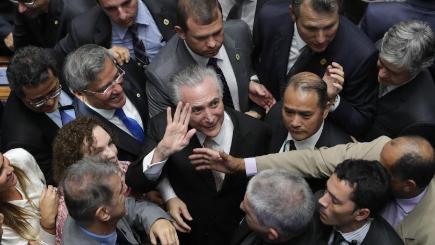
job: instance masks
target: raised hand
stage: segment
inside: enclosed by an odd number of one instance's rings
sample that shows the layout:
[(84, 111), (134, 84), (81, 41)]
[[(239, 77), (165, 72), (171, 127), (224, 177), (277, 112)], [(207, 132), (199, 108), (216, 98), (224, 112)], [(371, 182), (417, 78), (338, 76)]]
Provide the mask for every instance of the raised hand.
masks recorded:
[(150, 229), (150, 238), (151, 244), (155, 245), (159, 244), (164, 245), (177, 245), (180, 243), (179, 242), (176, 230), (174, 226), (173, 226), (171, 222), (165, 219), (158, 219), (158, 220), (154, 222)]
[(128, 63), (130, 59), (130, 54), (128, 49), (124, 47), (120, 46), (112, 46), (109, 50), (110, 53), (115, 60), (117, 64), (122, 65), (125, 63)]
[(342, 91), (344, 82), (344, 74), (343, 67), (339, 64), (335, 62), (332, 62), (327, 68), (325, 74), (324, 73), (323, 79), (327, 84), (327, 93), (329, 101), (334, 102), (337, 95)]
[(249, 86), (249, 98), (255, 103), (265, 109), (267, 114), (270, 109), (276, 102), (275, 98), (273, 96), (267, 89), (264, 85), (261, 84), (254, 81), (250, 81)]
[(189, 233), (191, 230), (191, 228), (184, 220), (192, 221), (192, 218), (188, 210), (186, 205), (180, 198), (176, 197), (168, 200), (166, 204), (168, 212), (169, 212), (172, 218), (176, 221), (174, 224), (175, 228), (179, 231), (185, 233)]
[(244, 159), (234, 157), (229, 155), (222, 151), (217, 151), (207, 148), (197, 148), (193, 150), (193, 154), (188, 157), (197, 170), (213, 170), (225, 173), (230, 173), (241, 172), (245, 171)]

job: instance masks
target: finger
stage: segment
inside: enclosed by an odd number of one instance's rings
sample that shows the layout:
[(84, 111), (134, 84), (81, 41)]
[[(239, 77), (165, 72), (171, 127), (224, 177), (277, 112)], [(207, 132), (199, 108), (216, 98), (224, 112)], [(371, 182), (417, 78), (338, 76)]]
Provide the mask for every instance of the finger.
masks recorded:
[(344, 78), (341, 76), (333, 74), (332, 76), (331, 74), (331, 78), (332, 78), (335, 80), (331, 83), (338, 83), (343, 84), (344, 82)]
[(209, 170), (213, 170), (213, 168), (209, 165), (196, 165), (195, 168), (195, 170), (200, 171)]
[(186, 223), (184, 221), (180, 214), (177, 214), (176, 219), (175, 217), (176, 222), (181, 228), (187, 232), (189, 232), (191, 230), (190, 226)]
[(188, 210), (187, 207), (182, 207), (181, 209), (181, 213), (185, 219), (189, 220), (190, 221), (194, 220), (193, 219)]
[(183, 233), (188, 233), (189, 231), (180, 226), (177, 222), (173, 222), (173, 224), (176, 230), (177, 230)]
[(190, 139), (195, 135), (196, 131), (196, 129), (190, 129), (185, 136), (185, 139), (184, 139), (186, 143), (190, 142)]
[(167, 125), (171, 124), (172, 122), (172, 118), (171, 107), (167, 107), (166, 109), (167, 115)]
[(173, 121), (174, 123), (178, 123), (180, 119), (180, 117), (181, 111), (183, 107), (183, 103), (181, 101), (177, 103), (176, 109), (174, 114)]
[(336, 68), (343, 69), (343, 68), (340, 64), (336, 62), (332, 62), (331, 65)]
[(180, 117), (180, 122), (184, 127), (186, 124), (186, 119), (189, 113), (189, 104), (187, 103), (186, 102), (183, 106)]
[(188, 125), (190, 121), (191, 111), (192, 111), (191, 109), (191, 105), (188, 103), (186, 103), (187, 107), (187, 113), (183, 123), (183, 125), (187, 125), (186, 126)]
[(156, 245), (157, 245), (156, 237), (155, 236), (153, 232), (150, 233), (150, 238), (151, 244)]
[(166, 231), (162, 231), (161, 233), (157, 234), (158, 239), (160, 242), (160, 244), (164, 245), (168, 244), (168, 237), (167, 237), (168, 235)]
[(340, 84), (336, 83), (333, 83), (333, 86), (339, 91), (341, 91), (343, 88)]

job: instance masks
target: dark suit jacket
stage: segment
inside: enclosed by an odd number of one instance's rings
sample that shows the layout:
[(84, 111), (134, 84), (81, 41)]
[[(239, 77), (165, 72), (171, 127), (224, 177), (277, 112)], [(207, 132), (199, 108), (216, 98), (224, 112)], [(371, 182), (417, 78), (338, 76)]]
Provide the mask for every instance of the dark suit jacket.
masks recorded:
[[(359, 136), (369, 124), (374, 110), (374, 103), (376, 95), (376, 68), (377, 52), (371, 41), (352, 23), (346, 17), (340, 17), (340, 23), (335, 37), (324, 52), (313, 54), (304, 71), (309, 71), (323, 77), (326, 67), (333, 61), (342, 65), (344, 70), (345, 78), (343, 89), (340, 94), (341, 98), (340, 106), (329, 116), (348, 133), (355, 136)], [(281, 99), (280, 83), (286, 79), (288, 59), (294, 30), (294, 25), (289, 13), (289, 1), (271, 0), (264, 4), (257, 17), (257, 24), (254, 30), (254, 60), (260, 80), (273, 94), (277, 99)]]
[[(366, 140), (371, 140), (381, 135), (385, 135), (394, 138), (408, 131), (414, 131), (418, 132), (418, 128), (421, 126), (425, 127), (429, 125), (435, 126), (435, 96), (435, 86), (431, 75), (427, 70), (423, 70), (418, 76), (408, 83), (394, 90), (378, 99), (373, 123), (366, 136)], [(435, 136), (435, 131), (427, 132), (432, 135), (422, 135), (420, 136), (434, 138)]]
[[(176, 36), (174, 36), (154, 59), (146, 71), (147, 77), (150, 83), (147, 86), (147, 93), (149, 100), (150, 112), (151, 116), (156, 115), (167, 107), (172, 105), (168, 92), (170, 83), (173, 76), (190, 65), (195, 65), (196, 63), (188, 51), (183, 40)], [(225, 31), (224, 45), (232, 66), (238, 86), (238, 92), (241, 112), (249, 111), (249, 102), (248, 91), (250, 76), (253, 74), (251, 66), (251, 50), (252, 42), (249, 27), (243, 21), (237, 20), (234, 20), (225, 22), (224, 33)]]
[(2, 120), (2, 152), (15, 148), (23, 148), (31, 153), (35, 158), (40, 168), (43, 173), (48, 184), (53, 184), (52, 173), (52, 167), (51, 163), (52, 157), (52, 143), (59, 128), (45, 113), (40, 113), (34, 112), (28, 108), (14, 92), (11, 93), (6, 103)]
[(86, 11), (96, 5), (96, 1), (82, 0), (49, 0), (48, 14), (41, 14), (35, 18), (31, 18), (17, 12), (15, 19), (14, 37), (15, 49), (29, 45), (33, 45), (48, 48), (54, 47), (56, 43), (66, 35), (70, 27), (71, 20), (76, 16)]
[[(144, 145), (127, 133), (110, 122), (102, 116), (90, 108), (80, 100), (76, 99), (75, 102), (75, 107), (79, 116), (95, 116), (108, 126), (112, 133), (114, 142), (118, 149), (118, 156), (119, 160), (133, 161), (137, 160), (140, 156), (154, 147), (154, 144), (149, 144), (147, 136)], [(149, 119), (148, 112), (147, 99), (145, 95), (145, 84), (144, 75), (134, 62), (130, 62), (122, 67), (126, 73), (124, 77), (123, 89), (126, 95), (135, 107), (139, 113), (143, 124), (144, 132), (146, 132)]]
[[(112, 31), (110, 19), (106, 15), (99, 6), (95, 6), (95, 7), (74, 19), (71, 24), (71, 29), (68, 35), (56, 45), (55, 49), (60, 55), (65, 56), (79, 47), (85, 44), (97, 44), (109, 48), (111, 47), (111, 43)], [(176, 0), (161, 0), (157, 1), (151, 0), (142, 0), (148, 8), (156, 23), (165, 41), (169, 40), (175, 32), (174, 29), (176, 6)]]
[[(202, 147), (195, 135), (191, 140), (188, 146), (179, 152), (174, 154), (168, 159), (164, 170), (178, 197), (185, 202), (193, 218), (193, 222), (188, 222), (192, 229), (191, 234), (179, 234), (180, 240), (180, 244), (199, 245), (216, 245), (229, 244), (230, 239), (239, 222), (242, 218), (243, 213), (239, 207), (243, 197), (248, 179), (245, 174), (230, 175), (226, 175), (221, 191), (217, 192), (211, 171), (196, 171), (194, 167), (188, 159), (193, 149)], [(225, 110), (229, 115), (234, 125), (233, 137), (230, 154), (239, 157), (247, 157), (266, 153), (270, 135), (265, 124), (257, 120), (230, 109)], [(166, 114), (162, 113), (151, 120), (150, 129), (150, 135), (156, 142), (161, 140), (164, 134), (166, 125)], [(142, 173), (142, 164), (137, 164), (129, 168), (136, 168), (137, 173)]]
[(361, 29), (365, 32), (372, 41), (375, 42), (382, 38), (384, 34), (390, 27), (399, 22), (407, 20), (421, 20), (427, 22), (435, 32), (435, 0), (407, 0), (406, 2), (370, 3), (367, 8), (365, 14), (361, 20), (360, 25)]

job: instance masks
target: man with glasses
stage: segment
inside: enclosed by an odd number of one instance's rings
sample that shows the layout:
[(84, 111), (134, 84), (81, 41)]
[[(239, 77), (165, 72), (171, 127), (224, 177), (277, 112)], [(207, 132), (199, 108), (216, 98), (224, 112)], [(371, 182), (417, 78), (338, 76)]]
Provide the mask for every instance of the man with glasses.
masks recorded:
[(32, 45), (48, 48), (54, 47), (57, 42), (67, 34), (71, 20), (76, 16), (86, 11), (95, 5), (95, 1), (89, 0), (73, 0), (69, 1), (63, 0), (8, 0), (17, 4), (17, 10), (15, 20), (15, 26), (13, 34), (14, 43), (16, 48)]
[(35, 158), (39, 166), (44, 174), (48, 184), (53, 184), (51, 166), (52, 152), (51, 154), (52, 142), (59, 128), (75, 118), (75, 112), (72, 106), (72, 97), (62, 86), (58, 78), (58, 72), (54, 58), (47, 50), (32, 46), (28, 46), (17, 51), (13, 58), (7, 70), (7, 77), (11, 87), (11, 93), (6, 104), (4, 114), (2, 121), (2, 150), (6, 151), (13, 148), (23, 148), (30, 152)]

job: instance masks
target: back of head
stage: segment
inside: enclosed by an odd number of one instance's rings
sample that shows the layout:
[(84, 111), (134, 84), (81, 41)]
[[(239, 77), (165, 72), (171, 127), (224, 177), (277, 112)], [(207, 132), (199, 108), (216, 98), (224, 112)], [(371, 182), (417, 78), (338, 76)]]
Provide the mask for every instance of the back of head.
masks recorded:
[(19, 97), (24, 96), (22, 88), (26, 86), (37, 86), (45, 82), (49, 79), (49, 71), (50, 69), (54, 76), (58, 76), (57, 64), (53, 54), (49, 50), (33, 46), (27, 46), (17, 50), (14, 55), (7, 69), (7, 78), (11, 88)]
[(186, 32), (188, 30), (187, 25), (187, 21), (190, 17), (196, 24), (206, 25), (211, 23), (218, 18), (220, 10), (219, 4), (217, 0), (179, 0), (177, 8), (177, 18), (179, 26)]
[(355, 204), (357, 208), (366, 208), (370, 210), (370, 215), (378, 213), (380, 209), (382, 209), (390, 197), (389, 180), (389, 176), (386, 170), (378, 161), (356, 160), (346, 160), (337, 166), (334, 173), (339, 180), (347, 182), (353, 189), (351, 199)]
[(97, 77), (103, 69), (105, 64), (106, 59), (112, 59), (112, 58), (108, 50), (103, 47), (93, 44), (87, 44), (82, 46), (67, 56), (66, 61), (64, 65), (63, 71), (66, 82), (69, 88), (74, 92), (81, 91), (87, 88), (92, 82), (96, 81)]
[(267, 170), (261, 172), (251, 179), (248, 185), (246, 193), (246, 198), (249, 202), (260, 224), (268, 228), (274, 228), (280, 233), (280, 237), (289, 238), (293, 237), (303, 231), (311, 220), (314, 212), (315, 205), (312, 193), (308, 185), (303, 178), (295, 176), (284, 170)]
[(340, 1), (338, 0), (291, 0), (291, 5), (294, 13), (296, 17), (299, 17), (300, 13), (300, 7), (304, 2), (308, 2), (313, 10), (314, 10), (318, 13), (330, 13), (334, 12), (338, 13), (340, 9)]
[(94, 128), (98, 126), (102, 127), (105, 131), (110, 132), (110, 130), (98, 119), (94, 117), (78, 117), (58, 130), (57, 134), (53, 142), (53, 156), (52, 160), (53, 172), (53, 178), (58, 184), (62, 177), (63, 173), (69, 166), (83, 158), (85, 152), (91, 152), (91, 150), (85, 148), (90, 148), (93, 144), (94, 140), (93, 133)]
[(387, 31), (383, 37), (379, 56), (386, 61), (394, 65), (398, 68), (404, 68), (409, 71), (412, 77), (418, 74), (423, 69), (432, 65), (435, 57), (435, 37), (433, 32), (429, 25), (422, 21), (413, 20), (409, 21), (404, 21), (394, 25)]
[(84, 159), (70, 166), (65, 172), (64, 177), (61, 182), (65, 198), (65, 202), (70, 216), (75, 219), (75, 221), (81, 225), (87, 225), (92, 224), (95, 220), (95, 214), (97, 209), (103, 205), (110, 205), (114, 193), (113, 192), (107, 180), (112, 176), (121, 174), (119, 169), (114, 163), (96, 163), (86, 159)]
[(293, 87), (296, 91), (309, 92), (315, 92), (318, 96), (318, 101), (319, 107), (323, 109), (326, 108), (328, 101), (327, 90), (327, 86), (325, 82), (317, 75), (313, 73), (309, 72), (301, 72), (291, 77), (288, 82), (286, 90)]

